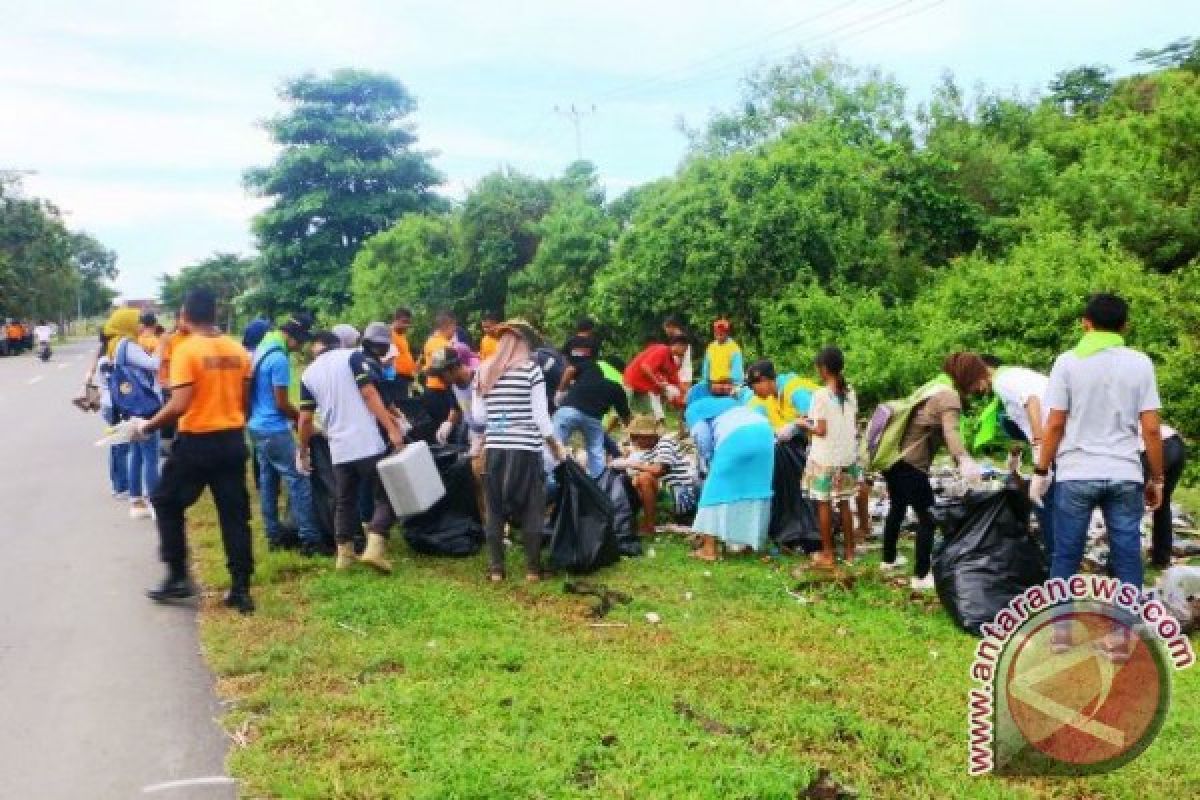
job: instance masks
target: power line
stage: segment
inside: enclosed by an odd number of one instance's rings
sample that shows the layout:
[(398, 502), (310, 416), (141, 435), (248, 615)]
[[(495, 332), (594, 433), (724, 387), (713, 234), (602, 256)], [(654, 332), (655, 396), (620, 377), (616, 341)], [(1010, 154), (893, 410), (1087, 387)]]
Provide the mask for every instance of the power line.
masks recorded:
[(699, 67), (727, 60), (730, 55), (755, 47), (764, 42), (838, 13), (862, 0), (847, 0), (834, 7), (772, 31), (748, 41), (694, 62), (669, 69), (655, 76), (641, 78), (598, 95), (596, 99), (607, 99), (620, 96), (630, 91), (646, 85), (677, 79), (679, 75), (685, 75)]
[(573, 103), (568, 107), (560, 107), (555, 105), (554, 112), (568, 118), (574, 128), (577, 160), (583, 160), (582, 137), (582, 121), (584, 117), (596, 113), (597, 109), (593, 103), (589, 108), (577, 108)]

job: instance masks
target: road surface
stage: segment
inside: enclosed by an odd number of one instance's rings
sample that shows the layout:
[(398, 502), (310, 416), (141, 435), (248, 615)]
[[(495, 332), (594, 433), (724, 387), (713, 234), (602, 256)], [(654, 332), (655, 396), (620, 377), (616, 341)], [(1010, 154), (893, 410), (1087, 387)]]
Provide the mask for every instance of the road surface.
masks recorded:
[(160, 798), (164, 800), (228, 798), (236, 794), (223, 766), (227, 740), (215, 720), (222, 711), (212, 691), (212, 678), (199, 653), (196, 613), (193, 608), (156, 606), (142, 592), (162, 577), (153, 521), (129, 519), (127, 505), (110, 497), (105, 450), (93, 446), (103, 427), (96, 415), (84, 415), (68, 403), (81, 383), (91, 344), (63, 345), (45, 365), (29, 355), (0, 358), (0, 620), (0, 799), (22, 800)]

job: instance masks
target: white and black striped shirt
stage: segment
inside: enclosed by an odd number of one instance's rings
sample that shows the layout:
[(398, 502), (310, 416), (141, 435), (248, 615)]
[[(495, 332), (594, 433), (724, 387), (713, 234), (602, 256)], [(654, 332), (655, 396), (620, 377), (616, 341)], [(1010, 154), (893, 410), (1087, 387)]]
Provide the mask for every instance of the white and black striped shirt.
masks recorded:
[(487, 422), (486, 449), (520, 450), (538, 452), (542, 450), (546, 438), (553, 435), (553, 426), (548, 412), (544, 374), (539, 366), (532, 361), (522, 365), (513, 367), (504, 373), (485, 397)]

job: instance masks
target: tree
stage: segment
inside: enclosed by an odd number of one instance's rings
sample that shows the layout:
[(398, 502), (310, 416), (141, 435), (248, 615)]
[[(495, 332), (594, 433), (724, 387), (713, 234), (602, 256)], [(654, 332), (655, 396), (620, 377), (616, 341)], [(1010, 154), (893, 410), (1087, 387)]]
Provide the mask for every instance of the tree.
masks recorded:
[(1168, 69), (1177, 68), (1200, 74), (1200, 37), (1182, 37), (1159, 49), (1146, 48), (1138, 51), (1134, 60), (1153, 65), (1161, 69)]
[(1112, 71), (1110, 67), (1102, 65), (1091, 65), (1078, 67), (1060, 72), (1048, 86), (1051, 92), (1050, 99), (1068, 114), (1077, 114), (1094, 115), (1099, 109), (1112, 95), (1113, 83), (1110, 77)]
[(417, 105), (402, 83), (384, 74), (342, 68), (325, 79), (309, 74), (287, 82), (280, 94), (291, 110), (267, 122), (265, 127), (282, 150), (271, 167), (249, 170), (244, 177), (248, 187), (272, 201), (270, 207), (255, 218), (254, 227), (260, 249), (263, 287), (259, 302), (270, 308), (305, 307), (333, 314), (350, 301), (350, 265), (360, 245), (374, 234), (387, 229), (406, 213), (438, 209), (443, 203), (432, 191), (442, 181), (427, 153), (414, 150), (416, 139), (409, 120)]
[(203, 287), (213, 290), (217, 298), (217, 319), (225, 325), (227, 331), (236, 330), (238, 318), (238, 298), (251, 287), (256, 279), (256, 265), (254, 261), (233, 253), (215, 253), (211, 256), (181, 269), (177, 275), (160, 275), (160, 299), (165, 308), (176, 309), (181, 307), (188, 292), (194, 288)]
[(91, 235), (83, 232), (72, 233), (70, 238), (71, 258), (80, 278), (78, 301), (79, 309), (84, 316), (92, 316), (109, 310), (117, 293), (109, 283), (117, 277), (116, 253), (105, 247)]
[(45, 200), (25, 196), (18, 181), (0, 180), (0, 314), (28, 318), (52, 317), (61, 318), (74, 313), (76, 302), (75, 290), (81, 278), (71, 262), (71, 236), (64, 225), (58, 208)]

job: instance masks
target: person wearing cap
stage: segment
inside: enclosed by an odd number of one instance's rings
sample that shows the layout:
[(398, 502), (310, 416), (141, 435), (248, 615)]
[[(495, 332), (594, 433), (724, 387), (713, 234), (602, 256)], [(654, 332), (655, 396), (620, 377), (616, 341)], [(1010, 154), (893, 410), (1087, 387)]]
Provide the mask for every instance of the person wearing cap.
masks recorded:
[(434, 327), (423, 348), (422, 364), (426, 372), (425, 392), (422, 397), (423, 405), (435, 425), (439, 425), (446, 420), (453, 408), (453, 394), (441, 379), (429, 373), (428, 368), (435, 354), (454, 343), (457, 333), (457, 323), (454, 314), (446, 309), (435, 314)]
[(251, 371), (250, 410), (247, 428), (253, 448), (258, 477), (260, 506), (269, 548), (274, 550), (286, 547), (285, 534), (278, 512), (280, 482), (286, 484), (292, 518), (297, 527), (301, 550), (307, 556), (322, 554), (321, 536), (314, 513), (310, 480), (301, 470), (292, 425), (299, 419), (299, 411), (290, 400), (291, 372), (289, 354), (299, 352), (312, 338), (308, 319), (293, 317), (284, 323), (278, 331), (266, 331), (254, 352)]
[(558, 386), (558, 391), (555, 397), (555, 407), (561, 406), (568, 388), (573, 384), (581, 369), (589, 365), (594, 365), (600, 357), (600, 342), (593, 319), (583, 317), (576, 322), (574, 334), (567, 340), (562, 349), (567, 363)]
[(358, 346), (361, 336), (358, 330), (353, 326), (346, 323), (341, 323), (334, 326), (330, 331), (338, 338), (341, 348), (353, 348)]
[(743, 357), (740, 347), (731, 337), (731, 323), (723, 318), (715, 321), (713, 325), (714, 339), (707, 347), (702, 366), (701, 381), (708, 383), (731, 383), (739, 387), (743, 381)]
[(593, 356), (575, 361), (571, 367), (575, 372), (575, 376), (553, 415), (555, 434), (558, 440), (565, 443), (577, 432), (585, 442), (588, 474), (593, 478), (599, 478), (606, 465), (604, 415), (614, 410), (622, 422), (628, 424), (631, 417), (627, 396), (622, 387), (609, 380)]
[(690, 514), (696, 509), (696, 482), (692, 470), (675, 437), (662, 435), (658, 424), (652, 416), (642, 414), (633, 418), (625, 429), (634, 447), (632, 454), (614, 460), (611, 465), (615, 469), (622, 469), (629, 473), (638, 496), (641, 515), (638, 527), (639, 533), (646, 536), (655, 535), (657, 522), (657, 500), (664, 489), (667, 493), (676, 516)]
[[(329, 443), (336, 484), (335, 521), (337, 548), (336, 570), (345, 570), (359, 559), (381, 572), (390, 573), (393, 566), (387, 558), (387, 536), (396, 519), (376, 467), (389, 452), (404, 449), (403, 433), (397, 419), (384, 403), (375, 382), (376, 377), (363, 350), (337, 348), (323, 350), (304, 371), (301, 380), (301, 398), (299, 420), (302, 472), (311, 472), (310, 445), (315, 432), (314, 415), (320, 413)], [(362, 523), (359, 508), (360, 488), (365, 484), (369, 486), (373, 503), (368, 528), (366, 548), (361, 557), (356, 556), (353, 543)], [(364, 347), (390, 347), (390, 331), (385, 323), (371, 323), (363, 333)]]
[(271, 329), (271, 323), (264, 318), (259, 317), (249, 322), (243, 331), (242, 340), (242, 345), (249, 353), (253, 354), (266, 335)]
[(679, 335), (672, 337), (670, 344), (650, 343), (630, 361), (623, 374), (624, 385), (631, 394), (631, 409), (640, 412), (651, 412), (657, 421), (665, 420), (665, 415), (662, 400), (666, 399), (670, 404), (678, 403), (683, 396), (679, 380), (679, 365), (690, 345), (686, 336)]
[(746, 370), (746, 381), (749, 392), (744, 404), (766, 418), (775, 432), (777, 440), (781, 442), (790, 441), (798, 431), (797, 423), (799, 416), (793, 407), (785, 404), (780, 396), (776, 371), (773, 362), (764, 359), (754, 363)]
[(486, 469), (484, 450), (486, 420), (473, 413), (473, 406), (477, 393), (476, 377), (478, 364), (473, 360), (473, 354), (463, 345), (457, 343), (434, 355), (429, 370), (449, 385), (455, 396), (456, 406), (447, 420), (438, 428), (435, 438), (439, 444), (446, 445), (459, 424), (466, 424), (469, 447), (468, 455), (476, 481), (476, 500), (482, 520), (486, 515), (486, 499), (483, 482)]
[(556, 438), (548, 407), (544, 374), (534, 359), (533, 349), (539, 337), (527, 323), (514, 319), (498, 327), (498, 349), (494, 356), (481, 364), (478, 371), (477, 400), (472, 402), (472, 415), (476, 420), (485, 419), (485, 489), (487, 512), (485, 528), (489, 555), (489, 576), (492, 581), (503, 581), (505, 576), (503, 536), (505, 524), (511, 520), (520, 525), (526, 561), (526, 580), (533, 582), (541, 579), (541, 546), (544, 524), (546, 485), (543, 451), (548, 448), (556, 462), (563, 459), (563, 447)]

